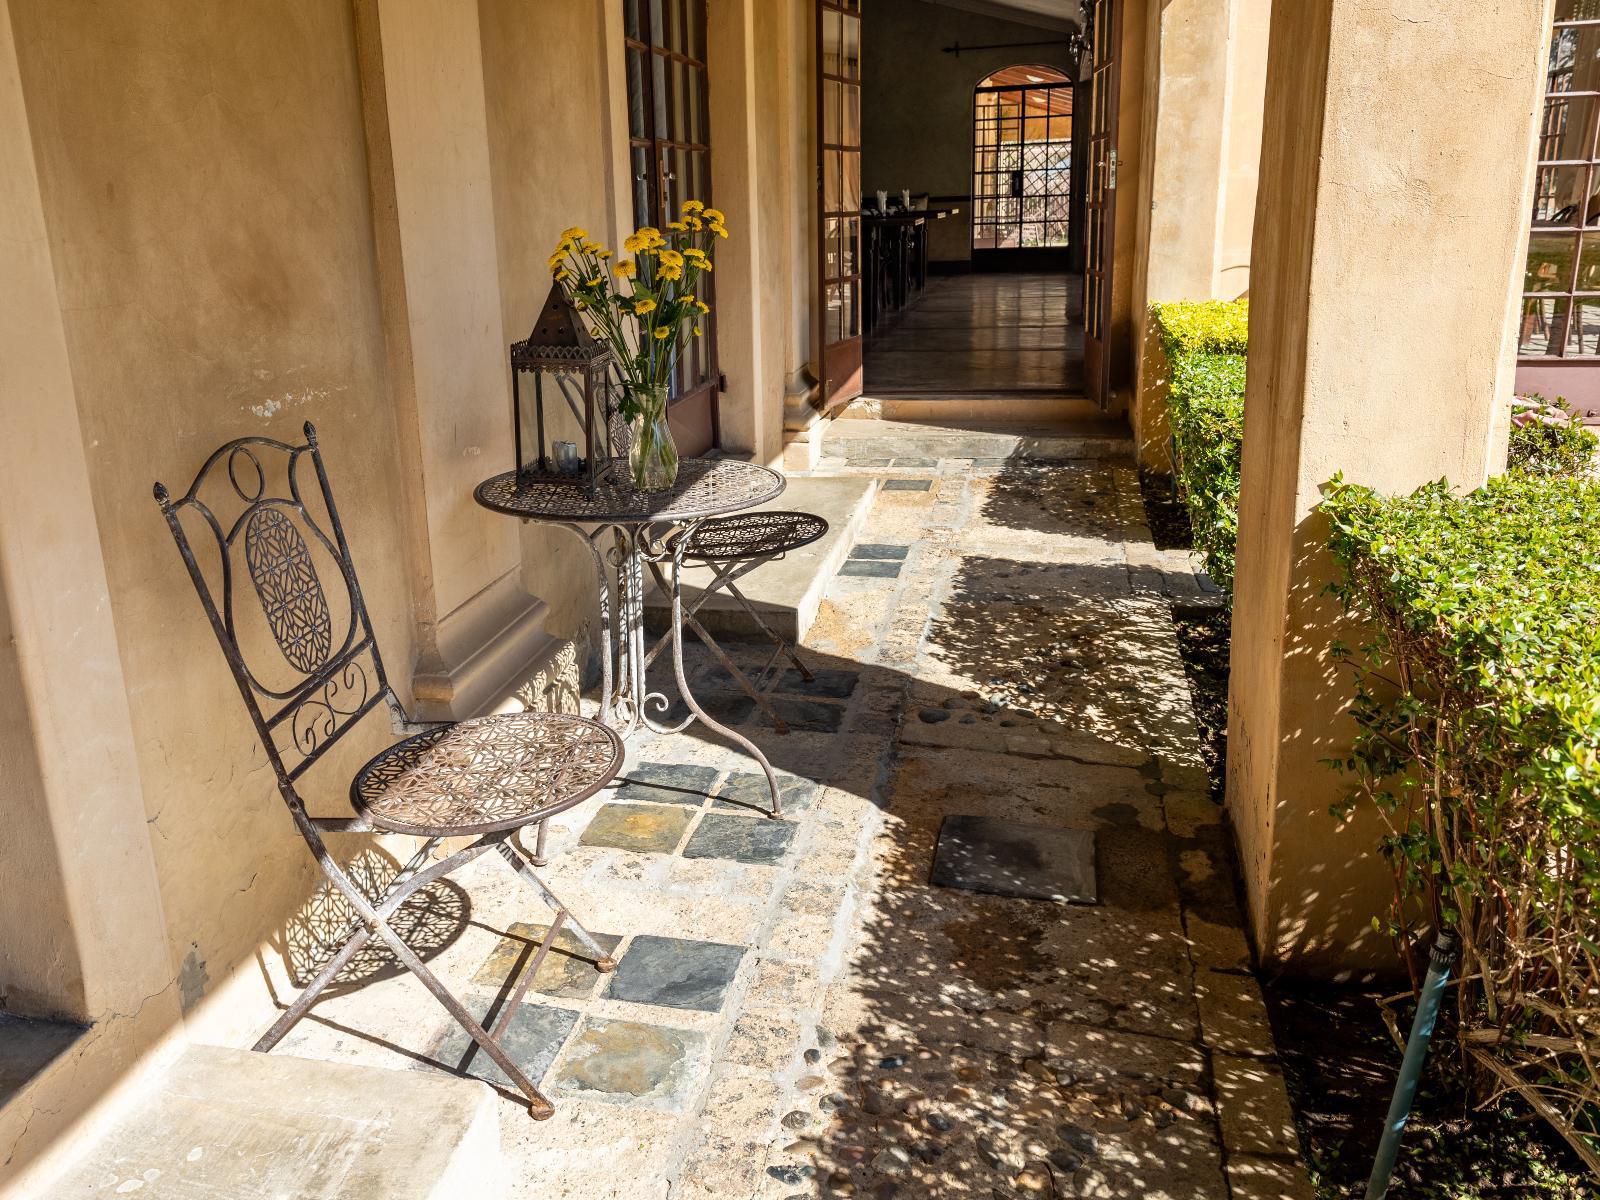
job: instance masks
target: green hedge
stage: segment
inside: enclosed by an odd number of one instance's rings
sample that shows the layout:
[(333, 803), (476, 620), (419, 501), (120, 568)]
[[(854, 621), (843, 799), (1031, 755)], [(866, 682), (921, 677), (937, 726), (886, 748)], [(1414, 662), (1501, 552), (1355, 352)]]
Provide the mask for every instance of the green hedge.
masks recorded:
[(1174, 436), (1179, 482), (1188, 507), (1196, 548), (1203, 553), (1208, 574), (1219, 586), (1231, 592), (1237, 543), (1239, 487), (1248, 332), (1248, 301), (1170, 302), (1151, 306), (1158, 337), (1168, 362), (1169, 422)]
[(1489, 1086), (1511, 1086), (1533, 1100), (1537, 1089), (1556, 1110), (1541, 1112), (1576, 1145), (1596, 1146), (1600, 1094), (1587, 1062), (1600, 1053), (1594, 1019), (1600, 980), (1600, 484), (1591, 479), (1512, 472), (1465, 496), (1439, 482), (1394, 499), (1337, 480), (1326, 489), (1322, 510), (1331, 522), (1331, 549), (1343, 573), (1333, 590), (1371, 629), (1372, 641), (1357, 652), (1335, 647), (1357, 681), (1355, 749), (1341, 765), (1356, 779), (1351, 804), (1372, 803), (1389, 826), (1385, 848), (1399, 886), (1387, 929), (1408, 945), (1428, 927), (1453, 926), (1464, 941), (1459, 996), (1463, 1047)]
[(1515, 401), (1509, 443), (1508, 470), (1547, 475), (1581, 475), (1593, 470), (1597, 446), (1600, 442), (1593, 431), (1582, 424), (1578, 415), (1561, 399), (1549, 405), (1537, 393)]

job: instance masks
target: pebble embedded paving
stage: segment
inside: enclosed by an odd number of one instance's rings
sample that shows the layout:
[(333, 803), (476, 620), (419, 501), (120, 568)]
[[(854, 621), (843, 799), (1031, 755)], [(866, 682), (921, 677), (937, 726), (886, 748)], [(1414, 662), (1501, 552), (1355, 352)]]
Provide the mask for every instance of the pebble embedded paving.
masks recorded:
[[(1310, 1196), (1283, 1113), (1272, 1044), (1254, 1002), (1219, 811), (1206, 798), (1199, 743), (1169, 606), (1206, 601), (1188, 556), (1151, 546), (1131, 456), (1025, 461), (981, 435), (885, 429), (823, 462), (823, 471), (903, 477), (886, 480), (847, 564), (896, 572), (833, 579), (802, 650), (818, 681), (787, 671), (774, 692), (793, 731), (782, 737), (689, 638), (696, 692), (765, 748), (781, 778), (785, 820), (765, 818), (766, 780), (743, 755), (700, 732), (631, 738), (625, 783), (552, 820), (547, 880), (590, 928), (621, 935), (617, 973), (602, 977), (577, 956), (546, 962), (528, 1004), (571, 1012), (522, 1044), (558, 1107), (553, 1120), (534, 1127), (508, 1096), (501, 1126), (515, 1197), (734, 1200), (1074, 1197), (1227, 1198), (1226, 1161), (1247, 1154), (1283, 1198)], [(1081, 906), (937, 886), (931, 880), (941, 824), (965, 816), (991, 828), (1094, 835), (1099, 904)], [(548, 918), (489, 856), (458, 877), (472, 897), (471, 922), (429, 964), (484, 1005)], [(406, 1060), (381, 1044), (422, 1047), (418, 1022), (448, 1023), (428, 995), (396, 975), (328, 1000), (316, 1010), (370, 1038), (303, 1021), (286, 1052), (394, 1064)], [(726, 641), (723, 646), (754, 675), (771, 647)], [(1219, 1092), (1212, 1051), (1226, 1051), (1230, 1074)], [(1036, 438), (1031, 452), (1050, 458), (1053, 441)], [(1057, 864), (1043, 853), (1031, 865), (1048, 874)]]

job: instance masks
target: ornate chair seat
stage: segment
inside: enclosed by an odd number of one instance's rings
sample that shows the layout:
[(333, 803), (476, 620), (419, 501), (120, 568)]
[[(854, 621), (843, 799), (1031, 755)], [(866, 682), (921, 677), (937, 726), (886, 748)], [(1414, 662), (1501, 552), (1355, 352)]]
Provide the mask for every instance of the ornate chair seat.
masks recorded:
[(424, 731), (387, 749), (365, 764), (351, 784), (351, 801), (357, 812), (375, 827), (394, 832), (433, 837), (488, 834), (538, 823), (585, 800), (617, 774), (625, 754), (618, 735), (598, 723), (572, 715), (525, 712), (477, 718)]
[(726, 562), (774, 558), (809, 545), (825, 535), (829, 527), (824, 519), (809, 513), (786, 511), (759, 511), (712, 518), (701, 522), (693, 529), (684, 552), (685, 560), (708, 562)]

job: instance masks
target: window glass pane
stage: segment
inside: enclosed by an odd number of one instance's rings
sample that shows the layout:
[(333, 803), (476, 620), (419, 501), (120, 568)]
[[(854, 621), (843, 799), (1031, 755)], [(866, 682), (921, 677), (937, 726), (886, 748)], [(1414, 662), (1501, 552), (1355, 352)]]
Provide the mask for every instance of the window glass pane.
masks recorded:
[(859, 147), (861, 143), (861, 121), (860, 117), (861, 101), (861, 89), (857, 87), (845, 88), (844, 99), (843, 127), (842, 142), (846, 145)]
[(1595, 155), (1596, 114), (1600, 109), (1600, 100), (1592, 96), (1570, 96), (1557, 94), (1547, 99), (1541, 121), (1538, 155), (1540, 162), (1587, 160)]
[(637, 40), (642, 40), (642, 34), (640, 20), (640, 8), (641, 0), (623, 0), (624, 6), (624, 29), (626, 37)]
[(840, 13), (825, 8), (822, 14), (822, 54), (823, 70), (825, 74), (836, 75), (840, 74), (841, 23), (843, 19)]
[(844, 285), (847, 305), (846, 330), (847, 336), (852, 337), (858, 336), (861, 330), (860, 321), (860, 303), (861, 289), (858, 281)]
[(1558, 27), (1553, 34), (1548, 68), (1550, 76), (1547, 91), (1593, 91), (1600, 76), (1600, 53), (1600, 26), (1590, 25)]
[(642, 225), (651, 214), (651, 155), (648, 147), (636, 146), (631, 151), (632, 173), (632, 185), (635, 220)]
[(840, 153), (836, 151), (828, 151), (823, 154), (824, 168), (824, 210), (830, 212), (837, 212), (841, 208), (840, 191)]
[(1569, 322), (1567, 356), (1591, 356), (1600, 355), (1600, 301), (1579, 299), (1572, 302)]
[(1554, 225), (1573, 226), (1586, 216), (1590, 224), (1595, 222), (1597, 204), (1595, 199), (1584, 200), (1589, 181), (1590, 168), (1586, 166), (1540, 167), (1537, 172), (1532, 220), (1535, 225)]
[(640, 0), (648, 5), (649, 26), (647, 40), (659, 45), (665, 45), (665, 31), (663, 7), (664, 0)]
[(1583, 240), (1576, 282), (1575, 291), (1582, 292), (1600, 292), (1600, 236), (1586, 235)]
[(706, 57), (705, 45), (706, 27), (706, 0), (687, 0), (687, 28), (685, 42), (685, 53), (703, 63)]
[(857, 249), (859, 242), (860, 218), (846, 218), (842, 223), (840, 273), (846, 275), (856, 274), (858, 270), (857, 257)]
[(860, 153), (848, 150), (841, 155), (841, 205), (844, 210), (850, 212), (858, 212), (861, 206), (860, 185)]
[(860, 79), (860, 60), (861, 22), (859, 17), (845, 16), (843, 20), (842, 74), (852, 79)]
[(1573, 236), (1562, 234), (1535, 234), (1530, 237), (1528, 260), (1523, 291), (1528, 292), (1565, 291), (1570, 288), (1575, 245)]
[(1593, 20), (1600, 19), (1600, 0), (1557, 0), (1555, 7), (1555, 20), (1559, 22), (1570, 20)]
[(845, 86), (835, 81), (823, 80), (824, 108), (822, 138), (824, 143), (836, 145), (841, 142), (841, 93)]
[(1519, 332), (1519, 355), (1529, 357), (1560, 356), (1564, 340), (1569, 301), (1564, 298), (1529, 298), (1524, 300)]

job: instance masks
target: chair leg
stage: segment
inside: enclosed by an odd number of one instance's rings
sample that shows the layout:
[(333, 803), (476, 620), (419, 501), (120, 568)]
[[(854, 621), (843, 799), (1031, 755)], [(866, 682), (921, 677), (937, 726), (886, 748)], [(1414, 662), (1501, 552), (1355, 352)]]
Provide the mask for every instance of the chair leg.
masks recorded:
[(472, 1038), (508, 1076), (528, 1100), (530, 1115), (537, 1120), (545, 1120), (554, 1114), (554, 1107), (488, 1032), (476, 1020), (410, 948), (382, 922), (378, 922), (376, 933)]
[(776, 643), (781, 653), (787, 656), (807, 682), (814, 682), (814, 675), (798, 654), (798, 647), (780, 636), (768, 626), (753, 605), (737, 587), (735, 583), (729, 581), (726, 586), (730, 592), (769, 639)]
[(365, 926), (358, 928), (336, 955), (327, 962), (291, 1005), (252, 1047), (255, 1052), (268, 1053), (304, 1017), (318, 997), (355, 955), (367, 945), (373, 934)]
[(544, 883), (535, 872), (528, 858), (508, 841), (502, 840), (497, 844), (501, 855), (518, 875), (536, 891), (562, 922), (569, 925), (578, 941), (592, 955), (596, 968), (603, 973), (615, 970), (616, 962), (573, 915), (570, 909)]
[(547, 843), (548, 821), (541, 821), (536, 827), (535, 849), (531, 857), (532, 864), (536, 867), (543, 867), (548, 864), (547, 849)]

